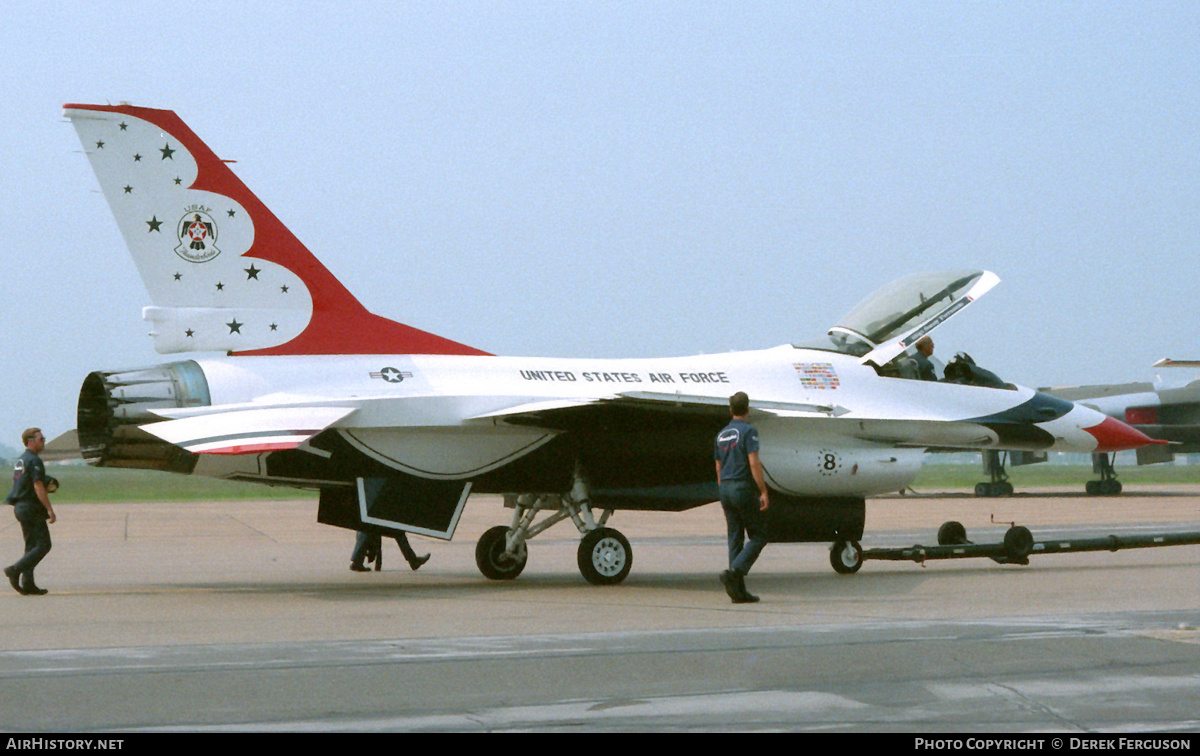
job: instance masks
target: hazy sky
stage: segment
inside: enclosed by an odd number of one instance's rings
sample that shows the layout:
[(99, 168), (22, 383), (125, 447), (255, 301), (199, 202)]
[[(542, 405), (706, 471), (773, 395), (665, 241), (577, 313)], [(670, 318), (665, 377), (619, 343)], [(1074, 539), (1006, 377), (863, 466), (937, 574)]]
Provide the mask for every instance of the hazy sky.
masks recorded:
[(1200, 4), (1193, 2), (578, 2), (125, 2), (0, 4), (0, 62), (5, 73), (0, 134), (0, 253), (4, 258), (0, 441), (15, 448), (22, 428), (36, 423), (52, 437), (73, 427), (79, 385), (91, 370), (151, 365), (179, 358), (155, 354), (140, 316), (148, 298), (61, 104), (127, 102), (177, 111), (365, 305), (382, 315), (497, 354), (638, 357), (763, 348), (820, 334), (873, 288), (918, 269), (981, 267), (998, 273), (1002, 285), (938, 332), (939, 357), (964, 349), (1007, 380), (1032, 386), (1150, 379), (1160, 356), (1200, 358), (1200, 296)]

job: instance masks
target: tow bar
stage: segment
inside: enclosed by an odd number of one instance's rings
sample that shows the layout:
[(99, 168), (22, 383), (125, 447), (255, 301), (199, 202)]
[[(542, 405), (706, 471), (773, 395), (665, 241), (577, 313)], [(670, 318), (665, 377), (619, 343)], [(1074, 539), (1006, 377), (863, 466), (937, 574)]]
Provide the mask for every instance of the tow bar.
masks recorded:
[[(844, 574), (856, 573), (862, 562), (869, 560), (910, 561), (920, 564), (933, 560), (973, 558), (989, 558), (1000, 564), (1028, 565), (1031, 555), (1101, 551), (1115, 552), (1119, 550), (1200, 544), (1200, 532), (1195, 531), (1144, 535), (1112, 535), (1096, 538), (1035, 540), (1028, 528), (1014, 524), (1006, 531), (1002, 544), (976, 544), (968, 540), (965, 528), (960, 522), (950, 521), (943, 524), (938, 531), (938, 546), (915, 545), (903, 548), (877, 548), (861, 550), (854, 548), (857, 544), (841, 542), (835, 544), (831, 556), (835, 569)], [(854, 560), (854, 551), (860, 557)]]

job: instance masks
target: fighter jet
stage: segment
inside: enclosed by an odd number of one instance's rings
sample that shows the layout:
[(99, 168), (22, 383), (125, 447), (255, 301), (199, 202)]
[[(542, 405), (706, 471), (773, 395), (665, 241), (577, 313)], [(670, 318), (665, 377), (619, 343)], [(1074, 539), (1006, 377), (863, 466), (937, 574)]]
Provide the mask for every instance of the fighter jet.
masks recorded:
[[(1194, 369), (1200, 367), (1200, 361), (1163, 359), (1153, 364), (1154, 368), (1179, 368), (1181, 375), (1156, 375), (1151, 382), (1044, 388), (1046, 393), (1079, 403), (1123, 421), (1161, 443), (1137, 448), (1136, 460), (1139, 466), (1173, 461), (1176, 454), (1200, 452), (1200, 378)], [(1093, 470), (1100, 475), (1100, 479), (1086, 482), (1085, 489), (1091, 495), (1115, 495), (1121, 492), (1122, 486), (1116, 475), (1112, 454), (1098, 452), (1093, 454)], [(1193, 369), (1190, 374), (1183, 374), (1187, 368)]]
[(872, 294), (820, 338), (756, 351), (659, 359), (505, 358), (370, 313), (173, 112), (138, 106), (64, 105), (152, 300), (142, 313), (159, 354), (199, 354), (150, 367), (96, 370), (85, 377), (78, 400), (77, 433), (83, 456), (95, 466), (143, 468), (319, 490), (318, 520), (336, 526), (451, 538), (470, 494), (503, 494), (513, 519), (486, 532), (476, 546), (477, 565), (489, 579), (515, 579), (526, 566), (530, 539), (568, 518), (581, 533), (578, 568), (591, 584), (618, 584), (629, 574), (633, 553), (627, 539), (607, 521), (621, 510), (682, 511), (717, 499), (711, 444), (728, 417), (727, 398), (737, 390), (749, 393), (771, 497), (768, 529), (774, 541), (832, 541), (831, 564), (845, 572), (860, 564), (865, 497), (906, 487), (918, 473), (925, 448), (1108, 451), (1137, 448), (1149, 438), (1101, 412), (1010, 383), (962, 361), (949, 381), (918, 380), (912, 345), (995, 286), (999, 277), (982, 269), (908, 275)]

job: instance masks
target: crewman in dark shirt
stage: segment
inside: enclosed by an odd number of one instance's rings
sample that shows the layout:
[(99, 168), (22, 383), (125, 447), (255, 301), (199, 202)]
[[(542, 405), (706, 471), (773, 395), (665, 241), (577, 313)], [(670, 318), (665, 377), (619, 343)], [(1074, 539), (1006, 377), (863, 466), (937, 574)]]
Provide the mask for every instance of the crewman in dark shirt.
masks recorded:
[(4, 569), (4, 573), (14, 590), (24, 595), (45, 595), (47, 591), (37, 586), (34, 580), (34, 569), (52, 548), (48, 524), (56, 523), (56, 516), (48, 496), (47, 481), (44, 464), (39, 456), (45, 446), (45, 438), (39, 428), (29, 428), (21, 435), (25, 450), (14, 466), (13, 487), (5, 502), (14, 505), (14, 513), (22, 528), (26, 550), (24, 556), (14, 564)]
[(758, 431), (748, 423), (749, 401), (747, 393), (739, 392), (730, 397), (731, 421), (717, 436), (714, 446), (714, 457), (722, 507), (726, 518), (730, 568), (720, 574), (720, 579), (733, 603), (751, 603), (760, 600), (745, 589), (745, 578), (767, 542), (764, 525), (765, 513), (769, 505), (769, 495), (760, 461)]

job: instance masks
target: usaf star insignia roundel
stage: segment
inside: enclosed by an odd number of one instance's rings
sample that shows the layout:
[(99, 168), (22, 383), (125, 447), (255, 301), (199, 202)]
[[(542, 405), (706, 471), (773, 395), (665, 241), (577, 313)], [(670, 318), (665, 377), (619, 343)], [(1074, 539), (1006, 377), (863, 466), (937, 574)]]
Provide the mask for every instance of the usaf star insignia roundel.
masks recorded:
[(400, 383), (407, 377), (412, 378), (412, 372), (403, 372), (393, 367), (386, 367), (378, 372), (373, 372), (370, 374), (372, 378), (381, 378), (385, 381), (391, 383)]

